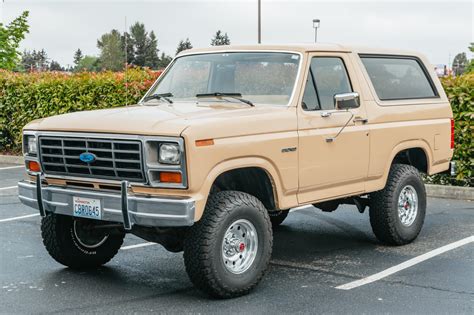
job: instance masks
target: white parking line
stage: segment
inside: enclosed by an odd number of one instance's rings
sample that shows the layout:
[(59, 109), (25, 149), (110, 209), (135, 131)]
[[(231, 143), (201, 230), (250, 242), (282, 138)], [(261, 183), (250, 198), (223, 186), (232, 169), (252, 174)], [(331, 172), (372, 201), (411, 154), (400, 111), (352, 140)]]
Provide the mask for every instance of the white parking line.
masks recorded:
[(127, 250), (137, 248), (149, 246), (153, 245), (157, 245), (157, 243), (149, 242), (145, 242), (147, 243), (142, 243), (134, 245), (125, 246), (121, 247), (121, 250)]
[(5, 190), (13, 189), (18, 187), (16, 184), (15, 186), (3, 187), (0, 188), (0, 191)]
[(27, 218), (39, 216), (39, 213), (34, 213), (36, 214), (32, 214), (16, 217), (8, 218), (4, 219), (0, 219), (0, 223), (3, 222), (7, 222), (12, 221), (19, 220)]
[(413, 258), (409, 260), (378, 273), (372, 275), (368, 277), (345, 284), (336, 287), (335, 289), (348, 290), (368, 284), (374, 282), (410, 267), (429, 259), (446, 252), (470, 243), (474, 241), (474, 236), (471, 236), (449, 244)]
[(19, 168), (23, 168), (26, 166), (22, 165), (18, 165), (20, 166), (14, 166), (4, 167), (0, 168), (0, 170), (12, 169)]

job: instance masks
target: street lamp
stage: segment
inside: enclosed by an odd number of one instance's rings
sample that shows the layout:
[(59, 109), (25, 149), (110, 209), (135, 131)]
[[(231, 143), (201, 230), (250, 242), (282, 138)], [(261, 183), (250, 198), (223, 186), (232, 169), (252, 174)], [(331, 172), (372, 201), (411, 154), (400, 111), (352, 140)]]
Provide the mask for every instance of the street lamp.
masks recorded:
[(319, 28), (320, 24), (320, 20), (318, 19), (313, 19), (313, 27), (315, 31), (315, 44), (317, 41), (317, 29)]
[(261, 0), (258, 0), (258, 44), (262, 43), (261, 42)]

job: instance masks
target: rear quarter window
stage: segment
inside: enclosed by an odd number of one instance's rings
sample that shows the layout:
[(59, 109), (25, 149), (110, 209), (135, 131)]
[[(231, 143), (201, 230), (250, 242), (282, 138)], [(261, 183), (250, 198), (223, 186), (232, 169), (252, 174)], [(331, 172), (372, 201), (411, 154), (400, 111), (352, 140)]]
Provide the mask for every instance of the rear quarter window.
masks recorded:
[(414, 57), (390, 56), (368, 55), (360, 55), (361, 59), (369, 76), (379, 100), (401, 100), (410, 99), (431, 98), (438, 97), (435, 87), (428, 74), (426, 69), (418, 58)]

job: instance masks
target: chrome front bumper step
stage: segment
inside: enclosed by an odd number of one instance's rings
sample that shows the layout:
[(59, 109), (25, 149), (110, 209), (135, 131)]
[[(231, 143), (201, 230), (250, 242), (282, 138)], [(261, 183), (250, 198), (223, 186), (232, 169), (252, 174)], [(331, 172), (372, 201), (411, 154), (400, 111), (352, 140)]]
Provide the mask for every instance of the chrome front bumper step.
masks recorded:
[(130, 230), (134, 224), (142, 226), (159, 227), (168, 227), (189, 226), (194, 225), (195, 201), (190, 198), (144, 196), (130, 195), (128, 192), (128, 182), (124, 181), (121, 184), (121, 189), (120, 193), (97, 191), (82, 189), (73, 189), (65, 187), (48, 185), (43, 187), (41, 180), (41, 176), (37, 176), (36, 184), (25, 180), (18, 183), (19, 199), (24, 204), (39, 210), (41, 216), (45, 216), (48, 212), (65, 215), (73, 216), (73, 197), (79, 197), (96, 199), (100, 200), (102, 208), (102, 221), (117, 222), (122, 222), (125, 230)]

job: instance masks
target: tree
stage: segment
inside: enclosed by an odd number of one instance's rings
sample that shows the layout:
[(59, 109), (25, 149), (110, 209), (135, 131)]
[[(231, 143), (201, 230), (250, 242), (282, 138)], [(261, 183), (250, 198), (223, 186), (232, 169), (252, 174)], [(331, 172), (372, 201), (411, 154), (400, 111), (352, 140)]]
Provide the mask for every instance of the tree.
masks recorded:
[(35, 59), (36, 51), (31, 52), (31, 51), (24, 50), (24, 51), (21, 56), (21, 65), (23, 69), (23, 71), (32, 71), (36, 70), (36, 63)]
[(124, 38), (123, 40), (127, 39), (127, 54), (131, 57), (127, 57), (128, 63), (144, 67), (156, 68), (159, 62), (158, 52), (157, 45), (157, 39), (155, 33), (152, 31), (148, 33), (143, 23), (137, 22), (130, 27), (130, 34), (126, 33), (124, 34)]
[(125, 56), (124, 52), (122, 48), (122, 36), (117, 30), (113, 29), (110, 33), (103, 34), (97, 42), (97, 47), (101, 50), (100, 57), (100, 63), (103, 68), (114, 71), (118, 71), (124, 68), (125, 60)]
[(465, 52), (461, 53), (458, 53), (455, 57), (452, 64), (453, 72), (454, 70), (455, 75), (460, 75), (465, 72), (466, 66), (467, 68), (468, 62), (467, 57)]
[(148, 67), (153, 68), (153, 69), (157, 67), (160, 61), (160, 60), (158, 56), (157, 39), (154, 32), (152, 31), (151, 31), (148, 38), (146, 43), (145, 58), (145, 62), (144, 66)]
[(36, 52), (35, 58), (36, 62), (36, 69), (39, 71), (44, 71), (48, 70), (49, 67), (47, 54), (44, 49), (41, 50)]
[(172, 56), (166, 55), (163, 51), (160, 57), (157, 66), (157, 68), (166, 68), (172, 60), (174, 58), (170, 57)]
[(180, 40), (180, 41), (176, 50), (176, 55), (180, 53), (180, 52), (185, 50), (192, 49), (193, 47), (189, 39), (190, 38), (186, 38), (186, 40)]
[(18, 51), (19, 43), (25, 38), (25, 34), (29, 32), (29, 27), (27, 23), (28, 11), (24, 11), (20, 16), (15, 19), (9, 24), (5, 26), (3, 23), (0, 23), (0, 69), (7, 69), (11, 70), (15, 68), (19, 62), (20, 52)]
[(146, 57), (146, 49), (147, 33), (145, 27), (143, 23), (136, 22), (135, 24), (130, 27), (130, 33), (132, 41), (132, 44), (134, 48), (134, 64), (140, 66), (144, 66)]
[[(470, 73), (474, 72), (474, 58), (472, 59), (471, 59), (467, 68), (466, 67), (466, 72), (469, 73)], [(472, 52), (470, 53), (474, 53), (474, 42), (473, 42), (471, 44), (470, 42), (469, 50)]]
[(64, 71), (64, 68), (57, 62), (58, 61), (52, 60), (49, 65), (49, 70), (52, 71)]
[(122, 50), (127, 53), (126, 54), (127, 60), (127, 64), (134, 64), (134, 57), (135, 57), (133, 41), (129, 33), (127, 32), (125, 32), (122, 36), (121, 40), (122, 42)]
[(81, 49), (78, 48), (76, 52), (74, 54), (74, 59), (73, 61), (75, 66), (77, 66), (83, 57), (84, 57), (82, 53)]
[(46, 71), (49, 69), (50, 65), (48, 62), (47, 52), (43, 49), (36, 51), (37, 50), (29, 51), (25, 50), (22, 55), (21, 63), (22, 67), (25, 71)]
[(93, 56), (89, 56), (87, 55), (83, 57), (75, 68), (75, 71), (78, 72), (83, 71), (87, 71), (92, 72), (101, 70), (100, 69), (99, 58)]
[(213, 46), (230, 45), (230, 40), (226, 32), (224, 35), (221, 31), (222, 30), (218, 30), (215, 34), (211, 41), (211, 45)]

